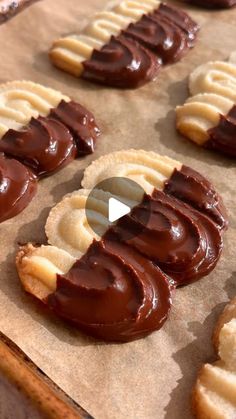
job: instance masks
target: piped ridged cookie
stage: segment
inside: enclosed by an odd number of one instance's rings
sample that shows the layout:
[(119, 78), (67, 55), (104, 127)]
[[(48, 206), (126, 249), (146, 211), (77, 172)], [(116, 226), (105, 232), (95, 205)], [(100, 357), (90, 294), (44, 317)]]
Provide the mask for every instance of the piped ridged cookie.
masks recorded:
[[(209, 182), (197, 172), (183, 165), (179, 162), (166, 156), (161, 156), (154, 152), (148, 151), (130, 149), (132, 150), (124, 150), (112, 153), (101, 157), (93, 162), (85, 171), (81, 184), (86, 189), (92, 189), (97, 184), (102, 181), (113, 176), (120, 177), (126, 177), (138, 183), (144, 190), (148, 194), (152, 195), (155, 189), (162, 190), (169, 194), (181, 199), (184, 202), (205, 213), (209, 216), (222, 228), (226, 228), (225, 219), (225, 211), (221, 199)], [(126, 198), (130, 197), (132, 192), (124, 188), (119, 194)], [(197, 202), (200, 197), (201, 202)], [(114, 193), (118, 191), (111, 190)]]
[[(126, 177), (136, 182), (149, 194), (153, 192), (153, 188), (163, 189), (164, 184), (167, 179), (171, 177), (174, 169), (180, 169), (182, 165), (180, 162), (165, 156), (161, 156), (154, 152), (149, 151), (130, 149), (132, 150), (124, 150), (116, 152), (103, 156), (91, 163), (91, 165), (86, 169), (81, 183), (84, 188), (90, 189), (100, 182), (113, 176), (120, 177)], [(130, 191), (127, 193), (129, 197)]]
[(179, 132), (197, 144), (223, 153), (232, 157), (236, 157), (236, 143), (235, 139), (236, 127), (236, 67), (233, 53), (229, 62), (220, 61), (210, 62), (202, 65), (193, 71), (189, 79), (189, 88), (191, 96), (184, 105), (176, 107), (176, 125)]
[[(5, 159), (0, 159), (0, 171), (2, 175), (0, 194), (2, 212), (10, 216), (0, 216), (0, 222), (19, 212), (26, 206), (26, 196), (27, 184), (31, 183), (32, 188), (36, 183), (36, 179), (46, 175), (49, 175), (63, 167), (76, 157), (93, 152), (96, 140), (100, 132), (93, 115), (79, 104), (57, 91), (29, 81), (13, 81), (0, 86), (0, 151)], [(22, 177), (14, 178), (10, 169), (14, 165), (21, 168)], [(17, 206), (12, 204), (12, 199), (9, 195), (13, 188)], [(8, 184), (8, 188), (4, 187), (5, 178), (9, 178)], [(18, 185), (21, 178), (24, 183)], [(24, 205), (18, 204), (24, 201)], [(28, 198), (34, 195), (30, 194)]]
[(232, 419), (236, 417), (236, 299), (233, 299), (226, 307), (219, 319), (214, 335), (214, 343), (220, 359), (213, 364), (205, 364), (200, 371), (197, 382), (194, 389), (193, 396), (193, 408), (197, 418), (203, 418), (214, 419), (218, 418), (227, 419)]
[(20, 129), (28, 124), (32, 118), (37, 118), (40, 116), (48, 116), (52, 108), (56, 108), (62, 100), (69, 102), (70, 98), (57, 91), (52, 89), (30, 81), (23, 81), (16, 81), (10, 82), (0, 85), (0, 133), (1, 137), (10, 129)]
[(48, 239), (48, 243), (68, 251), (72, 255), (77, 258), (85, 253), (94, 240), (98, 240), (106, 231), (110, 225), (108, 218), (108, 207), (107, 203), (112, 197), (118, 200), (123, 200), (131, 208), (138, 204), (134, 197), (124, 200), (124, 197), (98, 189), (94, 189), (92, 193), (90, 189), (81, 189), (65, 196), (62, 201), (51, 210), (45, 226), (46, 235)]
[[(197, 172), (172, 159), (154, 153), (141, 150), (124, 150), (102, 157), (90, 165), (85, 172), (82, 183), (85, 188), (67, 195), (50, 212), (45, 229), (49, 245), (39, 247), (29, 244), (21, 248), (16, 259), (17, 269), (24, 288), (50, 307), (55, 313), (73, 322), (82, 330), (96, 337), (111, 341), (127, 341), (143, 337), (160, 328), (167, 317), (171, 303), (171, 292), (174, 287), (196, 281), (211, 272), (220, 257), (223, 243), (223, 230), (228, 225), (224, 208), (219, 196), (210, 183)], [(129, 213), (114, 223), (108, 222), (108, 203), (111, 196), (131, 207)], [(129, 184), (128, 180), (142, 186), (143, 192), (137, 194), (138, 189)], [(114, 182), (114, 178), (121, 179), (121, 183)], [(109, 178), (111, 182), (102, 182)], [(116, 183), (118, 190), (113, 189)]]
[(193, 46), (199, 26), (185, 13), (179, 9), (156, 0), (123, 0), (107, 10), (96, 14), (80, 34), (69, 35), (55, 41), (50, 51), (50, 58), (55, 66), (77, 77), (82, 77), (88, 80), (116, 87), (135, 88), (155, 78), (162, 64), (178, 61), (189, 48)]

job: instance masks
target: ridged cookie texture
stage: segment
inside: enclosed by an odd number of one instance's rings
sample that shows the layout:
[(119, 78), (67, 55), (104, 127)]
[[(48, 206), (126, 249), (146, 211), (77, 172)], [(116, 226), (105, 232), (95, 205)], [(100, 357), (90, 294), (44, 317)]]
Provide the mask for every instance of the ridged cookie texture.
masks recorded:
[(236, 416), (236, 299), (233, 299), (226, 307), (219, 319), (214, 336), (214, 342), (220, 359), (213, 364), (205, 364), (199, 374), (198, 379), (193, 394), (193, 408), (197, 418), (201, 418), (214, 419), (218, 418), (225, 419), (234, 419)]
[[(98, 136), (100, 132), (93, 115), (82, 106), (59, 92), (47, 87), (28, 81), (14, 81), (0, 85), (0, 152), (3, 156), (0, 161), (1, 182), (0, 197), (3, 217), (0, 213), (0, 222), (17, 214), (27, 205), (25, 192), (28, 184), (36, 185), (36, 179), (48, 175), (62, 168), (77, 156), (85, 155), (93, 151)], [(17, 166), (23, 176), (15, 177), (12, 169), (13, 165)], [(15, 202), (14, 206), (10, 194), (14, 196)], [(34, 194), (28, 194), (29, 202)], [(8, 187), (4, 187), (4, 178), (7, 183)], [(25, 182), (20, 185), (20, 179)], [(24, 205), (18, 204), (24, 201)], [(4, 214), (8, 214), (7, 218)]]
[(236, 157), (236, 143), (235, 139), (236, 127), (236, 67), (234, 55), (233, 53), (229, 62), (219, 61), (206, 63), (195, 69), (189, 78), (189, 88), (191, 96), (184, 105), (176, 107), (176, 122), (177, 130), (192, 141), (201, 146), (216, 150), (227, 155)]
[[(162, 190), (199, 210), (207, 215), (223, 229), (227, 227), (227, 217), (220, 197), (209, 182), (197, 172), (184, 166), (179, 162), (166, 156), (161, 156), (154, 152), (148, 151), (131, 149), (116, 152), (103, 156), (91, 163), (85, 171), (81, 184), (86, 189), (92, 189), (100, 182), (113, 176), (118, 177), (126, 177), (134, 181), (142, 187), (146, 193), (152, 195), (155, 189)], [(126, 188), (122, 188), (118, 193), (125, 198), (132, 196), (132, 192)], [(111, 189), (110, 192), (115, 193), (116, 191)], [(198, 201), (201, 196), (201, 202)], [(199, 192), (195, 194), (195, 190)]]
[[(151, 194), (154, 188), (163, 189), (165, 181), (170, 177), (175, 169), (181, 169), (182, 165), (180, 162), (165, 156), (158, 155), (157, 153), (149, 151), (130, 149), (132, 150), (124, 150), (116, 152), (103, 156), (91, 163), (85, 171), (81, 184), (82, 184), (83, 188), (92, 189), (97, 184), (113, 176), (128, 178), (136, 182), (144, 189), (146, 193)], [(130, 196), (130, 191), (127, 192), (127, 197)], [(126, 194), (125, 189), (122, 195)], [(110, 191), (114, 193), (116, 191)]]
[(96, 14), (80, 34), (69, 35), (55, 41), (50, 51), (50, 58), (55, 66), (75, 76), (80, 77), (96, 82), (116, 87), (135, 88), (154, 78), (157, 74), (162, 64), (178, 61), (187, 50), (193, 46), (199, 26), (185, 13), (179, 9), (156, 0), (124, 0), (103, 11)]
[(29, 123), (32, 117), (37, 118), (40, 116), (48, 116), (51, 108), (57, 107), (62, 100), (69, 102), (70, 98), (53, 89), (28, 81), (13, 81), (0, 85), (0, 134), (1, 138), (9, 129), (21, 129)]
[(99, 240), (110, 226), (108, 219), (108, 207), (107, 203), (111, 197), (124, 202), (131, 208), (138, 204), (135, 196), (125, 200), (124, 197), (113, 193), (104, 191), (100, 189), (94, 189), (90, 197), (91, 190), (85, 189), (81, 189), (63, 197), (62, 201), (53, 208), (50, 212), (45, 228), (46, 235), (48, 239), (48, 243), (68, 251), (72, 255), (77, 258), (83, 255), (87, 250), (94, 240)]
[[(29, 244), (20, 248), (16, 258), (18, 274), (25, 289), (43, 302), (57, 314), (71, 321), (88, 334), (110, 341), (127, 341), (143, 337), (161, 327), (169, 312), (171, 301), (171, 292), (174, 287), (196, 281), (211, 272), (220, 257), (223, 243), (223, 230), (227, 224), (223, 205), (211, 184), (202, 175), (170, 158), (142, 150), (124, 150), (101, 157), (86, 169), (82, 183), (84, 188), (67, 195), (50, 211), (45, 228), (48, 244), (40, 247)], [(114, 223), (108, 222), (108, 203), (111, 196), (130, 206), (131, 212)], [(128, 180), (135, 182), (143, 188), (143, 193), (137, 193), (138, 188), (130, 187)], [(114, 184), (114, 178), (123, 180)], [(113, 180), (106, 184), (105, 179)], [(115, 191), (114, 185), (118, 185)]]

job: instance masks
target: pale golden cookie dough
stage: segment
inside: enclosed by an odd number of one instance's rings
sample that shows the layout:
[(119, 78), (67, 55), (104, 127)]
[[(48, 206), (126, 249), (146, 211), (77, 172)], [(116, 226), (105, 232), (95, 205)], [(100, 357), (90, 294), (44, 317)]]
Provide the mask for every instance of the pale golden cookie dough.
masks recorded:
[(32, 117), (36, 118), (40, 115), (46, 117), (49, 113), (51, 108), (57, 107), (62, 100), (69, 102), (70, 98), (57, 91), (52, 89), (30, 81), (13, 81), (0, 85), (0, 138), (11, 128), (17, 130), (28, 124)]
[(214, 341), (220, 359), (213, 364), (205, 364), (199, 374), (198, 379), (193, 392), (193, 408), (197, 418), (202, 419), (234, 419), (236, 416), (236, 299), (233, 299), (226, 307), (219, 319), (214, 336)]
[(202, 65), (195, 69), (189, 78), (189, 89), (192, 96), (181, 106), (177, 106), (176, 111), (176, 127), (179, 132), (194, 142), (199, 145), (203, 145), (210, 139), (209, 130), (218, 126), (221, 115), (227, 115), (236, 103), (236, 66), (235, 53), (233, 53), (230, 58), (229, 62), (220, 61), (210, 62)]

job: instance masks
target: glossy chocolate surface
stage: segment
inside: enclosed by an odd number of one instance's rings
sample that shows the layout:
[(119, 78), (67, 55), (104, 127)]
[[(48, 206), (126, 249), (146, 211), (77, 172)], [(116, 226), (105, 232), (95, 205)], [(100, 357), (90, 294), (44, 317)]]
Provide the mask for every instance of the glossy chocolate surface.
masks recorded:
[(36, 179), (30, 170), (26, 167), (16, 160), (5, 157), (3, 153), (0, 153), (0, 222), (2, 222), (17, 215), (19, 213), (27, 206), (34, 196), (36, 192), (37, 188), (37, 184)]
[(123, 34), (117, 37), (112, 36), (110, 42), (104, 46), (103, 46), (101, 50), (94, 50), (91, 58), (83, 63), (84, 69), (82, 77), (95, 82), (121, 88), (135, 88), (140, 86), (151, 80), (156, 76), (161, 64), (153, 53), (145, 48), (137, 42), (127, 37)]
[[(143, 202), (137, 206), (132, 210), (131, 214), (120, 219), (115, 228), (121, 240), (126, 242), (155, 263), (168, 275), (175, 280), (177, 286), (190, 283), (206, 275), (212, 270), (219, 258), (222, 248), (222, 238), (218, 228), (211, 220), (198, 211), (196, 211), (181, 201), (155, 189), (152, 196), (145, 196)], [(150, 211), (150, 217), (147, 225), (143, 227), (142, 233), (135, 237), (135, 231), (139, 229), (145, 216), (146, 211)], [(129, 240), (125, 240), (127, 230), (133, 232), (133, 238)]]
[(188, 167), (183, 165), (181, 170), (175, 170), (170, 178), (166, 181), (165, 185), (164, 192), (177, 198), (191, 206), (209, 217), (218, 225), (220, 229), (225, 229), (228, 225), (228, 216), (221, 197), (215, 190), (212, 184), (198, 172)]
[(70, 162), (77, 156), (88, 154), (94, 151), (96, 140), (100, 133), (99, 129), (92, 114), (82, 106), (73, 101), (69, 102), (61, 101), (57, 108), (51, 110), (50, 115), (45, 117), (32, 118), (28, 125), (20, 130), (9, 129), (2, 138), (0, 142), (0, 153), (1, 158), (0, 163), (1, 176), (0, 181), (0, 222), (5, 220), (14, 216), (23, 210), (31, 200), (36, 190), (36, 177), (40, 177), (46, 175), (50, 175)]
[(67, 102), (62, 100), (58, 107), (51, 110), (50, 115), (53, 118), (58, 120), (67, 127), (72, 135), (77, 146), (77, 155), (80, 156), (86, 155), (94, 152), (95, 147), (97, 138), (100, 134), (100, 130), (95, 121), (94, 115), (90, 112), (84, 107), (78, 103), (73, 101)]
[(58, 275), (56, 291), (48, 297), (47, 304), (57, 313), (75, 323), (85, 332), (91, 335), (104, 340), (125, 342), (143, 337), (160, 328), (167, 318), (171, 304), (171, 285), (163, 272), (133, 248), (121, 243), (110, 229), (100, 242), (94, 242), (83, 257), (77, 261), (68, 273), (63, 276)]
[(227, 224), (227, 217), (222, 203), (210, 183), (202, 176), (184, 165), (179, 171), (175, 170), (172, 176), (165, 184), (164, 191), (154, 190), (152, 196), (145, 194), (142, 202), (133, 208), (129, 214), (119, 219), (116, 225), (109, 228), (100, 241), (94, 242), (83, 257), (77, 261), (66, 275), (58, 275), (56, 292), (50, 295), (46, 301), (50, 308), (59, 315), (77, 324), (84, 332), (108, 341), (128, 341), (143, 337), (160, 328), (167, 317), (171, 302), (171, 292), (174, 287), (188, 284), (201, 278), (211, 272), (219, 259), (223, 247), (222, 230)]
[(184, 12), (177, 8), (161, 3), (159, 7), (152, 13), (144, 15), (139, 21), (132, 23), (118, 36), (112, 36), (110, 42), (105, 45), (99, 50), (94, 50), (90, 59), (83, 62), (84, 69), (82, 75), (83, 78), (110, 86), (124, 88), (136, 88), (155, 78), (162, 64), (178, 61), (187, 50), (194, 45), (196, 34), (199, 29), (198, 25)]
[(171, 4), (161, 3), (159, 8), (158, 11), (161, 15), (169, 20), (174, 24), (180, 28), (185, 34), (187, 38), (188, 46), (193, 48), (197, 33), (198, 32), (200, 28), (198, 24), (185, 12), (179, 8), (169, 5)]
[(159, 57), (163, 63), (170, 63), (179, 60), (187, 48), (186, 38), (182, 31), (178, 27), (174, 25), (159, 13), (158, 12), (149, 15), (145, 15), (136, 23), (131, 23), (123, 33), (127, 37), (129, 37), (137, 41), (147, 48), (154, 52)]
[(186, 2), (191, 4), (196, 5), (209, 9), (215, 9), (230, 8), (236, 5), (236, 0), (185, 0)]
[(225, 115), (220, 115), (220, 121), (218, 125), (208, 131), (209, 139), (204, 145), (208, 148), (215, 150), (232, 157), (236, 157), (236, 108), (235, 104), (226, 117)]
[(76, 147), (72, 136), (67, 128), (63, 124), (56, 120), (49, 117), (39, 117), (38, 119), (32, 118), (29, 125), (20, 131), (17, 131), (10, 128), (0, 141), (0, 151), (5, 153), (7, 155), (16, 158), (24, 164), (32, 169), (37, 176), (48, 175), (69, 163), (76, 156)]

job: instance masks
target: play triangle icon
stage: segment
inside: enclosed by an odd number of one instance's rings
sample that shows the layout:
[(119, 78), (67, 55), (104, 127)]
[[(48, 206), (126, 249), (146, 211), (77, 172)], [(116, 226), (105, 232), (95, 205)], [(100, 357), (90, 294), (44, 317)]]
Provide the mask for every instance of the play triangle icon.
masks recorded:
[(113, 198), (111, 198), (109, 199), (109, 203), (108, 214), (109, 222), (114, 222), (118, 220), (131, 212), (131, 208), (117, 199)]

